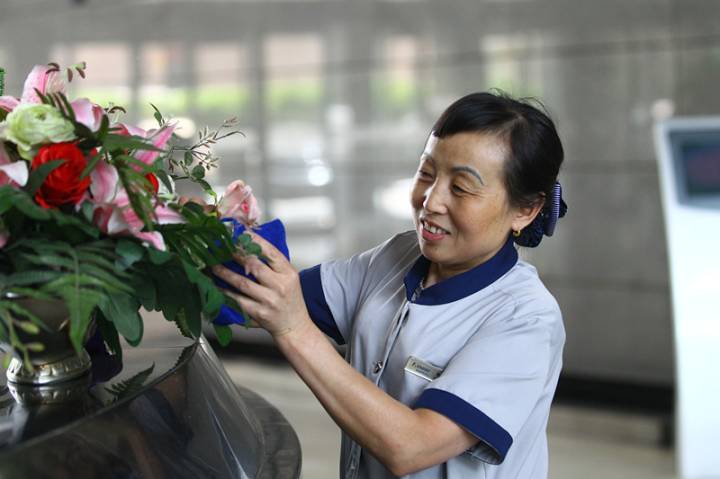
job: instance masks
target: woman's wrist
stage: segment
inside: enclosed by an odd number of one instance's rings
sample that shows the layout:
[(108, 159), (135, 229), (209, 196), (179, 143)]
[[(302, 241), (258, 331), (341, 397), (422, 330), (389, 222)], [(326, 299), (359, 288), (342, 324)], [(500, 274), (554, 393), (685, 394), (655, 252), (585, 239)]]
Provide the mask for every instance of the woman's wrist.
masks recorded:
[(292, 347), (293, 344), (307, 342), (303, 339), (309, 337), (315, 327), (311, 319), (306, 314), (292, 324), (271, 332), (272, 337), (278, 347), (282, 350), (288, 347)]

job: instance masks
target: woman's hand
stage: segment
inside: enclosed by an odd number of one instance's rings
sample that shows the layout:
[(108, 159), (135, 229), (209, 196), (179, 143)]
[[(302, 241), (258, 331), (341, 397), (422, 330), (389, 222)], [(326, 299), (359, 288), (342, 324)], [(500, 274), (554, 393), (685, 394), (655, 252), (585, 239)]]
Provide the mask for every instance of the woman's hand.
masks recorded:
[(239, 254), (234, 255), (235, 260), (244, 267), (246, 272), (257, 278), (257, 283), (220, 265), (214, 266), (213, 271), (216, 275), (238, 290), (240, 294), (225, 289), (225, 294), (235, 300), (247, 315), (251, 317), (259, 326), (267, 330), (276, 339), (293, 331), (310, 320), (302, 293), (298, 273), (284, 256), (270, 243), (258, 235), (248, 231), (253, 241), (261, 246), (263, 256), (267, 261), (267, 265), (255, 256)]

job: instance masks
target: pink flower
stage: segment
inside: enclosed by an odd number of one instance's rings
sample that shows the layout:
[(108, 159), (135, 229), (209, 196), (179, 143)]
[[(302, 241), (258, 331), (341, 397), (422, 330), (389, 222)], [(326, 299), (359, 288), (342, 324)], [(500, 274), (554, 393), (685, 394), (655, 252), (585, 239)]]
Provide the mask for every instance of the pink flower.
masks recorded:
[[(151, 140), (152, 145), (160, 150), (164, 150), (173, 133), (176, 126), (175, 124), (167, 124), (159, 129), (155, 129), (146, 131), (140, 128), (131, 125), (119, 124), (114, 126), (120, 128), (120, 131), (115, 133), (122, 135), (132, 135)], [(138, 150), (133, 156), (147, 165), (152, 165), (160, 153), (159, 151), (145, 150)]]
[(44, 94), (60, 92), (65, 92), (65, 83), (62, 77), (58, 71), (50, 71), (51, 67), (44, 65), (36, 65), (29, 74), (25, 81), (22, 95), (20, 99), (10, 96), (4, 96), (0, 97), (0, 108), (9, 112), (13, 111), (18, 104), (23, 103), (41, 103), (41, 102), (35, 90), (37, 90)]
[(17, 98), (10, 96), (0, 96), (0, 109), (6, 110), (8, 112), (12, 112), (15, 108), (20, 102)]
[(1, 142), (0, 144), (0, 186), (9, 185), (19, 187), (23, 187), (27, 183), (28, 177), (28, 166), (26, 161), (20, 161), (12, 162)]
[(96, 132), (100, 129), (102, 119), (105, 114), (103, 108), (93, 103), (89, 100), (85, 98), (73, 100), (71, 105), (77, 121), (78, 122), (88, 127), (91, 131)]
[(241, 180), (234, 180), (227, 188), (218, 205), (218, 210), (221, 216), (227, 218), (233, 218), (249, 227), (253, 227), (257, 222), (261, 214), (257, 201), (252, 193), (252, 189)]
[[(27, 183), (28, 175), (28, 169), (27, 162), (23, 161), (12, 162), (2, 143), (0, 143), (0, 186), (10, 185), (16, 187), (22, 187)], [(9, 234), (0, 221), (0, 250), (5, 246), (9, 238)]]
[[(157, 249), (165, 251), (166, 247), (162, 235), (158, 232), (142, 232), (144, 224), (131, 207), (127, 193), (120, 183), (117, 171), (114, 167), (100, 160), (91, 174), (91, 196), (90, 200), (94, 206), (93, 222), (99, 227), (101, 231), (111, 236), (121, 236), (130, 235), (148, 243)], [(156, 224), (162, 224), (181, 223), (185, 222), (184, 218), (177, 212), (157, 201), (154, 211), (155, 220)]]

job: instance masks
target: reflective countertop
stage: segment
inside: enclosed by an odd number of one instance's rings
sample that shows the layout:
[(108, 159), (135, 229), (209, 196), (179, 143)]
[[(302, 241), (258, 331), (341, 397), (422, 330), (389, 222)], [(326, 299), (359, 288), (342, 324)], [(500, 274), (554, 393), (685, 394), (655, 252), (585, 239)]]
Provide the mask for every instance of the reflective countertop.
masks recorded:
[(6, 383), (3, 373), (0, 377), (0, 478), (28, 477), (179, 478), (299, 478), (302, 453), (295, 432), (279, 411), (250, 390), (234, 385), (205, 339), (195, 342), (180, 336), (170, 322), (161, 333), (145, 338), (139, 347), (124, 346), (122, 364), (110, 355), (94, 352), (92, 375), (52, 388), (22, 388)]

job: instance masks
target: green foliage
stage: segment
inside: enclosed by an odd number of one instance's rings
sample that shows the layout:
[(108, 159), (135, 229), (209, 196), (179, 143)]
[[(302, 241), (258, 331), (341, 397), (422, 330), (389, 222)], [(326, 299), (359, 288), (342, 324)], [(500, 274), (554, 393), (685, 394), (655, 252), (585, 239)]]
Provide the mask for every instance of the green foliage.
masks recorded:
[(95, 241), (79, 245), (72, 245), (66, 242), (35, 239), (28, 239), (22, 242), (15, 243), (2, 251), (4, 263), (14, 265), (14, 273), (0, 275), (0, 315), (4, 319), (0, 334), (0, 340), (10, 343), (12, 347), (26, 357), (29, 350), (27, 344), (22, 344), (14, 333), (14, 328), (23, 322), (29, 321), (38, 327), (44, 327), (41, 321), (10, 298), (21, 297), (40, 299), (62, 299), (67, 306), (70, 316), (69, 336), (76, 350), (80, 352), (85, 334), (95, 308), (104, 306), (110, 297), (119, 294), (130, 295), (134, 293), (128, 282), (130, 277), (127, 273), (115, 270), (113, 242), (108, 240)]
[[(118, 186), (127, 195), (127, 204), (114, 213), (135, 215), (141, 220), (143, 232), (158, 232), (168, 249), (160, 251), (136, 238), (137, 230), (126, 230), (107, 235), (107, 226), (98, 227), (98, 206), (89, 201), (46, 209), (34, 200), (49, 175), (65, 160), (51, 161), (31, 171), (24, 187), (0, 186), (0, 232), (11, 238), (0, 251), (0, 339), (30, 367), (29, 355), (44, 348), (40, 342), (26, 339), (47, 328), (43, 321), (14, 299), (25, 298), (63, 301), (69, 311), (68, 334), (76, 351), (80, 351), (90, 323), (94, 318), (106, 344), (116, 354), (121, 355), (120, 336), (133, 346), (142, 340), (144, 325), (140, 310), (161, 311), (166, 320), (174, 322), (182, 334), (195, 338), (201, 334), (202, 319), (214, 319), (224, 304), (238, 305), (224, 295), (207, 273), (209, 267), (231, 260), (236, 248), (226, 225), (218, 218), (214, 208), (190, 202), (180, 205), (174, 191), (174, 181), (185, 180), (198, 184), (211, 198), (218, 199), (205, 177), (220, 161), (211, 150), (218, 141), (236, 134), (237, 119), (228, 120), (215, 130), (203, 128), (193, 144), (159, 149), (147, 138), (123, 134), (116, 123), (121, 107), (111, 107), (103, 114), (96, 132), (78, 122), (70, 102), (63, 93), (38, 93), (40, 100), (56, 109), (73, 125), (77, 144), (88, 160), (80, 179), (91, 176), (101, 162), (117, 171)], [(184, 223), (160, 224), (155, 212), (159, 204), (175, 210), (185, 219)], [(126, 394), (149, 377), (150, 369), (117, 386), (111, 393), (121, 395)], [(249, 254), (260, 254), (260, 248), (245, 234), (239, 247)], [(69, 81), (76, 75), (84, 76), (84, 63), (63, 70)], [(3, 146), (12, 161), (21, 161), (13, 144), (3, 141)], [(155, 119), (162, 128), (169, 123), (156, 105), (151, 105)], [(138, 159), (141, 152), (158, 152), (152, 165)], [(228, 327), (218, 327), (218, 337), (225, 343), (232, 336)], [(157, 193), (148, 177), (154, 174), (166, 189)], [(60, 67), (52, 63), (51, 68), (60, 73)]]
[(230, 327), (225, 325), (214, 325), (214, 329), (219, 343), (224, 346), (228, 345), (232, 339), (232, 331)]
[[(212, 147), (218, 142), (233, 135), (242, 134), (239, 130), (234, 129), (239, 120), (235, 117), (225, 121), (217, 130), (211, 130), (207, 127), (202, 129), (198, 133), (198, 140), (188, 147), (176, 146), (172, 147), (168, 156), (169, 166), (169, 171), (174, 180), (189, 180), (201, 186), (205, 192), (215, 200), (217, 199), (215, 192), (209, 184), (204, 180), (207, 171), (217, 167), (218, 158), (213, 152)], [(164, 119), (156, 108), (156, 119), (164, 126)], [(173, 154), (177, 152), (182, 154), (179, 159)], [(175, 170), (180, 170), (181, 174), (175, 174)]]

